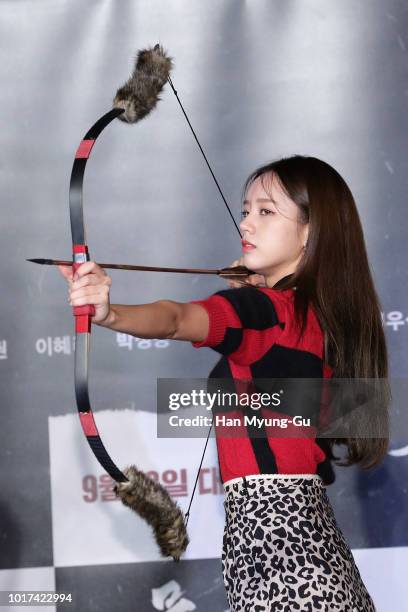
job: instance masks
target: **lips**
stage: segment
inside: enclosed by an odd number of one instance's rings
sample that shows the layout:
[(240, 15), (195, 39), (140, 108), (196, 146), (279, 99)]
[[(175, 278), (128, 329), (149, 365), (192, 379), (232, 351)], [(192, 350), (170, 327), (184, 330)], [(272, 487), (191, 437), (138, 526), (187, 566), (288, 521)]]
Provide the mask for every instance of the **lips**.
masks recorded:
[(242, 245), (242, 251), (244, 252), (248, 252), (256, 248), (256, 246), (246, 240), (243, 240), (241, 241)]

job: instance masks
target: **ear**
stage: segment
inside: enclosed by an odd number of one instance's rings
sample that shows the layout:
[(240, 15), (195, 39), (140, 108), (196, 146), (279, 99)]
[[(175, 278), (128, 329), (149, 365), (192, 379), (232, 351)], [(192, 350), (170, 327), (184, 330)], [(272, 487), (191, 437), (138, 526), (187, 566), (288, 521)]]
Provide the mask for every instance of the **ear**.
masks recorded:
[(307, 244), (308, 240), (309, 232), (309, 223), (308, 223), (302, 227), (302, 232), (301, 236), (302, 242), (302, 246), (305, 248)]

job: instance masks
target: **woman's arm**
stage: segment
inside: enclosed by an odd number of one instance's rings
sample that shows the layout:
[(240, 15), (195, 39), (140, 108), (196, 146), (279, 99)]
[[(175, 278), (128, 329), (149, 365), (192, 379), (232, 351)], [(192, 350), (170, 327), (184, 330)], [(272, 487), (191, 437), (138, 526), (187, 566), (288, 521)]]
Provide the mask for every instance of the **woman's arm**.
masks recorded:
[(195, 342), (201, 342), (208, 336), (209, 320), (206, 310), (198, 304), (183, 303), (167, 300), (161, 300), (156, 302), (142, 305), (123, 305), (117, 304), (111, 305), (107, 318), (97, 324), (104, 327), (141, 338), (162, 338)]
[(180, 303), (168, 300), (161, 300), (153, 303), (140, 305), (111, 305), (109, 297), (112, 281), (105, 271), (94, 262), (86, 262), (79, 267), (74, 277), (72, 275), (72, 267), (59, 266), (60, 272), (68, 282), (69, 290), (69, 301), (72, 306), (80, 306), (91, 304), (95, 306), (95, 316), (91, 318), (93, 323), (120, 332), (143, 338), (163, 338), (196, 342), (201, 342), (207, 337), (209, 329), (209, 318), (205, 309), (198, 304)]

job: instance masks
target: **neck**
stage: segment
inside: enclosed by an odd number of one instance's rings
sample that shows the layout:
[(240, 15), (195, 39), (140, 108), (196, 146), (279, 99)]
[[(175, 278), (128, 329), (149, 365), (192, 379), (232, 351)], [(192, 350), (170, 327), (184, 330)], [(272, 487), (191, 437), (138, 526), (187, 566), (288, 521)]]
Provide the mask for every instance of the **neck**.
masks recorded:
[(266, 286), (269, 288), (276, 288), (277, 284), (279, 286), (283, 281), (291, 277), (294, 273), (292, 270), (291, 272), (277, 273), (278, 274), (268, 275), (266, 278)]

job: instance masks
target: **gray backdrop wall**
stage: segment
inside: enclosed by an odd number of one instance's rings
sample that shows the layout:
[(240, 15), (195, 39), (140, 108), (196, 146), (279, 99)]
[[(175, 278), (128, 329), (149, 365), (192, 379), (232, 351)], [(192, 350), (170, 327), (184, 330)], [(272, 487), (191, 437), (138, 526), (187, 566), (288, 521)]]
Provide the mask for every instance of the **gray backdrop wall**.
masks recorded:
[[(51, 588), (75, 593), (74, 610), (226, 610), (219, 556), (189, 559), (177, 565), (155, 561), (115, 562), (83, 561), (83, 550), (72, 563), (56, 561), (57, 523), (49, 463), (60, 461), (65, 468), (57, 482), (70, 488), (70, 450), (52, 437), (54, 418), (76, 414), (73, 387), (72, 321), (64, 283), (55, 270), (25, 263), (25, 257), (71, 257), (67, 186), (75, 150), (90, 125), (109, 108), (115, 91), (129, 75), (137, 49), (161, 42), (174, 58), (173, 81), (238, 220), (242, 182), (254, 166), (280, 156), (297, 153), (318, 156), (334, 166), (344, 177), (353, 191), (362, 220), (372, 269), (381, 302), (390, 355), (391, 374), (396, 380), (406, 377), (408, 320), (406, 236), (408, 229), (406, 206), (408, 69), (408, 4), (399, 0), (285, 0), (207, 0), (203, 2), (187, 0), (0, 0), (1, 89), (1, 272), (0, 371), (1, 399), (0, 588)], [(116, 121), (99, 139), (86, 173), (85, 206), (88, 241), (94, 260), (191, 267), (220, 267), (240, 256), (240, 243), (170, 89), (166, 87), (159, 105), (152, 115), (133, 128)], [(400, 565), (408, 558), (407, 499), (408, 458), (406, 430), (392, 440), (387, 458), (380, 467), (365, 474), (358, 469), (336, 468), (337, 480), (328, 490), (338, 519), (379, 610), (405, 609), (408, 593)], [(163, 347), (127, 345), (108, 330), (94, 329), (91, 385), (94, 408), (116, 415), (126, 410), (154, 413), (156, 377), (205, 377), (217, 357), (208, 349), (197, 351), (182, 342)], [(202, 298), (224, 287), (223, 281), (209, 277), (113, 272), (112, 300), (119, 303), (140, 303), (166, 298), (183, 301)], [(202, 446), (200, 439), (188, 468), (196, 469)], [(80, 437), (77, 450), (87, 459), (86, 442)], [(100, 470), (94, 467), (91, 477), (100, 479)], [(83, 482), (82, 497), (91, 494)], [(166, 603), (166, 587), (174, 594)], [(212, 519), (204, 517), (210, 531)]]

